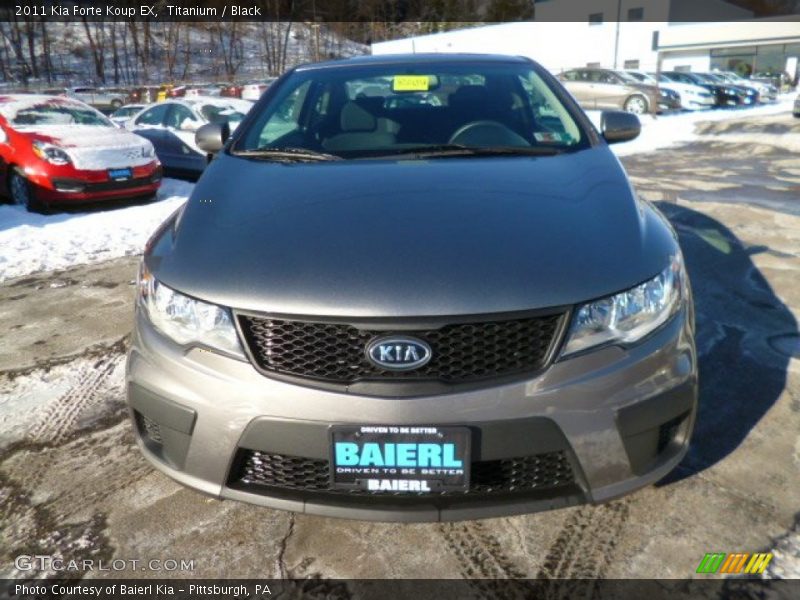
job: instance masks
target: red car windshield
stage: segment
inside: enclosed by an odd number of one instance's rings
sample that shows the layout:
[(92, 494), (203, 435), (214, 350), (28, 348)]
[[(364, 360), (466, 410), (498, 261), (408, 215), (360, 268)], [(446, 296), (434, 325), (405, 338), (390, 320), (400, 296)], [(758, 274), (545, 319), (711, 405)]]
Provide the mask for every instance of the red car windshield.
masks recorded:
[(92, 108), (76, 103), (53, 98), (45, 100), (16, 100), (0, 105), (0, 114), (6, 117), (10, 124), (17, 126), (68, 125), (113, 126), (106, 118)]

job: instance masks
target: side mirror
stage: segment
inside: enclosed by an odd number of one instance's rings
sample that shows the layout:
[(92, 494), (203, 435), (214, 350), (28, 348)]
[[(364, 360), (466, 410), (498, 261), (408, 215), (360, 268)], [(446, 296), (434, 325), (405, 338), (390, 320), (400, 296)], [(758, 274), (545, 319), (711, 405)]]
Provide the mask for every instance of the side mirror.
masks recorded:
[(629, 141), (636, 138), (641, 133), (641, 123), (636, 115), (622, 111), (603, 111), (601, 115), (601, 131), (604, 138), (609, 144)]
[(221, 150), (230, 136), (230, 127), (227, 122), (222, 124), (216, 123), (209, 123), (199, 128), (195, 135), (195, 141), (198, 147), (208, 154), (214, 154)]

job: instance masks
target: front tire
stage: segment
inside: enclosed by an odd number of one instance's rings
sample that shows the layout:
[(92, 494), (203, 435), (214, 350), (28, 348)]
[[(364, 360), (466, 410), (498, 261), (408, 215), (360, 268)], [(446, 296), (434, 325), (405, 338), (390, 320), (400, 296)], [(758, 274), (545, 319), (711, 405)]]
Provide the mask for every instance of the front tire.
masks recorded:
[(13, 204), (25, 207), (29, 212), (43, 212), (44, 206), (37, 200), (33, 186), (17, 168), (13, 169), (9, 178), (8, 187)]
[(624, 105), (624, 110), (630, 113), (637, 114), (645, 114), (648, 110), (649, 107), (646, 98), (640, 95), (633, 95), (627, 99)]

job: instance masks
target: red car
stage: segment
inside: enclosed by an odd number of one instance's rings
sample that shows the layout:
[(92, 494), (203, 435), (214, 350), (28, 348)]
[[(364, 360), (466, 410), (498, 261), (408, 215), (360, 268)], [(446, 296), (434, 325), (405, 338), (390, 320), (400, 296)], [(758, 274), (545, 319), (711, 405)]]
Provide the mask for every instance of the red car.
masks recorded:
[(79, 101), (67, 98), (39, 95), (20, 94), (16, 95), (0, 95), (0, 190), (15, 203), (26, 206), (30, 210), (43, 210), (55, 204), (81, 203), (123, 198), (149, 197), (155, 194), (160, 185), (162, 169), (150, 141), (116, 126), (98, 111)]

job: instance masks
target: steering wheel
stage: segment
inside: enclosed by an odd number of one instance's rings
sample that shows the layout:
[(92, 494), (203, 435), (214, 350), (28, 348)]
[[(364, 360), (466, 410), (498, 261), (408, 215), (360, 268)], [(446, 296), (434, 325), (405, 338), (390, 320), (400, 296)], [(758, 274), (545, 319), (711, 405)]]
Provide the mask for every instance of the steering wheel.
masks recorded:
[(479, 147), (484, 146), (505, 146), (530, 147), (529, 142), (505, 125), (496, 121), (488, 120), (480, 120), (467, 123), (456, 130), (451, 136), (447, 143), (454, 144), (460, 144)]

